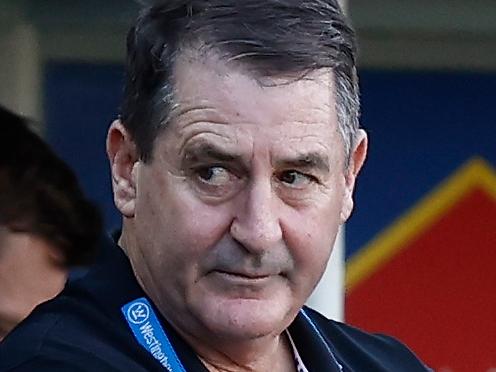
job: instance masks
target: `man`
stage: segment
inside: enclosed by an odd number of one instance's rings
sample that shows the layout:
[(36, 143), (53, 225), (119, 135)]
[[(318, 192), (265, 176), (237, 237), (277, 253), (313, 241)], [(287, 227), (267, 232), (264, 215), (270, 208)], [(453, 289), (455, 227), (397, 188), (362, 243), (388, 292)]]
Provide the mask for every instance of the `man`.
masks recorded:
[(97, 241), (101, 233), (101, 224), (98, 210), (84, 196), (73, 173), (36, 134), (29, 129), (24, 119), (0, 107), (0, 319), (0, 341), (8, 333), (40, 303), (52, 298), (62, 290), (68, 275), (70, 268), (88, 263), (95, 252)]
[[(116, 205), (123, 217), (122, 233), (115, 238), (119, 248), (109, 243), (99, 264), (83, 279), (70, 286), (54, 301), (38, 309), (6, 343), (3, 350), (4, 370), (23, 370), (238, 371), (422, 371), (427, 370), (406, 347), (385, 336), (373, 336), (330, 320), (303, 306), (324, 271), (339, 227), (351, 215), (354, 182), (366, 156), (367, 136), (358, 126), (359, 108), (354, 36), (335, 0), (237, 0), (159, 1), (145, 9), (128, 35), (127, 84), (121, 119), (110, 125), (107, 142)], [(39, 334), (27, 344), (28, 336)]]

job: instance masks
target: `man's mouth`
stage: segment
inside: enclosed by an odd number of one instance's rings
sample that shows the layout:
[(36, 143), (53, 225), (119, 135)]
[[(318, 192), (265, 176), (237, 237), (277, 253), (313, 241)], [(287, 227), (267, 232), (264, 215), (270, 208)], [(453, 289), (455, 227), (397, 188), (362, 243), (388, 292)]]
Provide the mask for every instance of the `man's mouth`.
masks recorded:
[(213, 278), (230, 286), (263, 286), (267, 285), (273, 281), (279, 275), (275, 273), (261, 272), (235, 271), (218, 270), (214, 270), (210, 273)]
[(245, 271), (229, 271), (219, 270), (215, 270), (212, 272), (227, 276), (229, 277), (238, 278), (249, 280), (260, 280), (268, 278), (275, 275), (276, 274), (268, 273), (247, 272)]

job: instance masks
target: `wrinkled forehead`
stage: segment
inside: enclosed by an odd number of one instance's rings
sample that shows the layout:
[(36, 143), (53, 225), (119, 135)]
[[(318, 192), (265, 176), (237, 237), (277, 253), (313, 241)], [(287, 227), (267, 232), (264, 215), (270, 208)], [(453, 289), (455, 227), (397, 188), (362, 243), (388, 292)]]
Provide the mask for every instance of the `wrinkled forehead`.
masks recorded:
[(263, 74), (254, 66), (248, 65), (237, 60), (224, 59), (217, 54), (188, 52), (180, 55), (175, 63), (173, 80), (174, 86), (174, 103), (171, 113), (172, 118), (180, 116), (184, 113), (196, 108), (206, 108), (219, 114), (238, 117), (265, 116), (265, 120), (274, 122), (287, 120), (302, 121), (315, 119), (327, 122), (331, 125), (337, 121), (333, 74), (330, 69), (321, 69), (316, 71), (291, 73), (272, 76)]

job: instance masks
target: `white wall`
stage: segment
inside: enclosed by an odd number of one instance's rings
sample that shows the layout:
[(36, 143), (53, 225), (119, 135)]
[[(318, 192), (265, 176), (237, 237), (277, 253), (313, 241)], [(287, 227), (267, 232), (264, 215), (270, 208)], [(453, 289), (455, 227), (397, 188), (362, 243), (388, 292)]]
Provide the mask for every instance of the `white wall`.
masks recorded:
[(332, 319), (342, 321), (344, 320), (344, 287), (345, 265), (344, 260), (345, 256), (344, 249), (344, 227), (342, 227), (339, 233), (328, 265), (323, 277), (307, 303), (311, 307), (319, 311), (323, 314)]

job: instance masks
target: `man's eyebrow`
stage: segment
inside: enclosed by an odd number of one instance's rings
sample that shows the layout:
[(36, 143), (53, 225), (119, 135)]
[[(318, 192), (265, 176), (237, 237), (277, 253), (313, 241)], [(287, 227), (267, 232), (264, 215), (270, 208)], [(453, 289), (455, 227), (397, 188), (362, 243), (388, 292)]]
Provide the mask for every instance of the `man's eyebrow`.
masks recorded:
[(229, 153), (224, 149), (215, 145), (208, 143), (202, 143), (186, 147), (184, 151), (185, 159), (190, 161), (213, 160), (228, 162), (239, 160), (241, 159), (241, 155), (236, 153)]
[(300, 154), (293, 158), (288, 158), (279, 160), (276, 162), (276, 166), (281, 167), (292, 168), (292, 167), (301, 169), (302, 168), (308, 169), (315, 168), (321, 171), (326, 172), (330, 171), (330, 164), (329, 159), (327, 155), (316, 152), (308, 152), (310, 153)]

